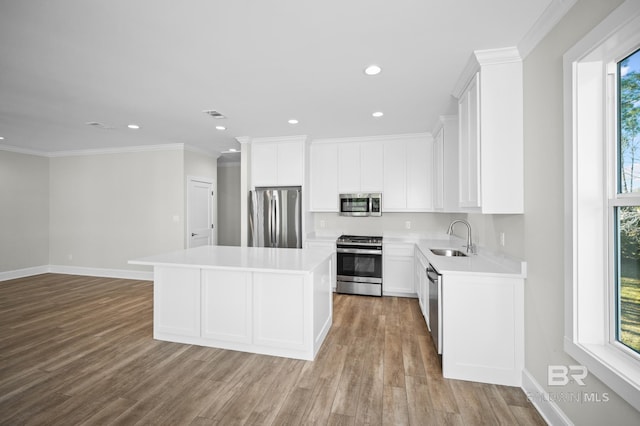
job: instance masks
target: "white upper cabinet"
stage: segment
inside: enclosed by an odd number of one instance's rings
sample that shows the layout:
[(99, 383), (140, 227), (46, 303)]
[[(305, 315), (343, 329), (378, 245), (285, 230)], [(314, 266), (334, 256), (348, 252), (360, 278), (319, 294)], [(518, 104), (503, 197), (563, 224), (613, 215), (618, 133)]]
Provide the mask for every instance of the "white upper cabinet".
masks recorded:
[(458, 185), (459, 206), (464, 211), (473, 211), (491, 214), (496, 213), (524, 213), (523, 180), (523, 99), (522, 62), (517, 49), (513, 48), (475, 51), (453, 93), (458, 99), (459, 124)]
[(345, 193), (381, 192), (383, 188), (383, 181), (381, 172), (383, 165), (383, 147), (381, 141), (373, 141), (369, 142), (340, 142), (338, 145), (338, 193)]
[(311, 211), (338, 212), (338, 194), (343, 193), (382, 193), (383, 211), (394, 212), (417, 212), (432, 211), (433, 205), (432, 171), (433, 167), (432, 138), (428, 133), (365, 138), (329, 139), (312, 141), (310, 151)]
[(440, 116), (433, 133), (434, 134), (433, 149), (433, 198), (434, 210), (438, 211), (453, 212), (459, 211), (458, 182), (458, 116)]
[(310, 161), (311, 211), (324, 212), (338, 212), (338, 143), (312, 143), (310, 149)]
[(251, 146), (251, 177), (252, 187), (277, 186), (302, 186), (304, 181), (304, 147), (305, 137), (296, 137), (294, 138), (271, 138), (253, 139)]
[(433, 210), (433, 190), (432, 186), (433, 166), (432, 139), (429, 134), (410, 135), (384, 141), (383, 148), (383, 192), (382, 197), (383, 211), (407, 211), (412, 212), (429, 211)]

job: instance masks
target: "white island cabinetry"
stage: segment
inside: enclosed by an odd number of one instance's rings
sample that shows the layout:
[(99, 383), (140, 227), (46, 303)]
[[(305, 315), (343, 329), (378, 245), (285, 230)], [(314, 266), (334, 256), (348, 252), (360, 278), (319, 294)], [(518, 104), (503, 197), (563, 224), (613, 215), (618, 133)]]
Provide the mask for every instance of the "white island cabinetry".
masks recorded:
[(136, 260), (129, 263), (154, 266), (154, 339), (300, 359), (313, 360), (332, 324), (333, 252), (323, 249), (288, 249), (205, 246)]

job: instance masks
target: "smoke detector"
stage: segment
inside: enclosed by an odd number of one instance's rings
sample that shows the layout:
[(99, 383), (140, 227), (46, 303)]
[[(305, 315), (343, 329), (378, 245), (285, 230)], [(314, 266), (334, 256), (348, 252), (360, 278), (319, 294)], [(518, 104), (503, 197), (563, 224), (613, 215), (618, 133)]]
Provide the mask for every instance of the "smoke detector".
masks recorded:
[(226, 117), (222, 114), (219, 112), (215, 110), (203, 110), (202, 112), (214, 118), (219, 119), (225, 119)]
[(109, 126), (99, 122), (91, 121), (90, 122), (86, 122), (85, 124), (90, 126), (102, 129), (113, 129), (113, 127)]

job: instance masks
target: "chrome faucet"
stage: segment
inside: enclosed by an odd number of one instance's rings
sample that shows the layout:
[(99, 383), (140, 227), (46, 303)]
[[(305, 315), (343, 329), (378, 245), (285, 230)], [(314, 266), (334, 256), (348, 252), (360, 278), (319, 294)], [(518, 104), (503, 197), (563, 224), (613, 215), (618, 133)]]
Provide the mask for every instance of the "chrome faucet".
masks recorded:
[(467, 221), (463, 220), (455, 220), (451, 222), (447, 231), (447, 234), (450, 235), (452, 234), (454, 225), (459, 222), (465, 224), (467, 227), (468, 233), (467, 238), (467, 242), (466, 247), (467, 253), (471, 252), (469, 253), (475, 254), (475, 247), (473, 243), (472, 242), (471, 231), (471, 227), (469, 223)]

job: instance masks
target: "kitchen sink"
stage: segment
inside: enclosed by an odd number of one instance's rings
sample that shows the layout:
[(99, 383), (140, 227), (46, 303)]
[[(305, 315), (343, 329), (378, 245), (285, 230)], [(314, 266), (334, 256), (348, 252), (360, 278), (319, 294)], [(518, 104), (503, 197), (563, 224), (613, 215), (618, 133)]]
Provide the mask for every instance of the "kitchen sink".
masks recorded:
[(459, 250), (453, 249), (435, 249), (431, 248), (430, 251), (434, 254), (439, 256), (456, 257), (465, 257), (468, 255), (467, 254)]

